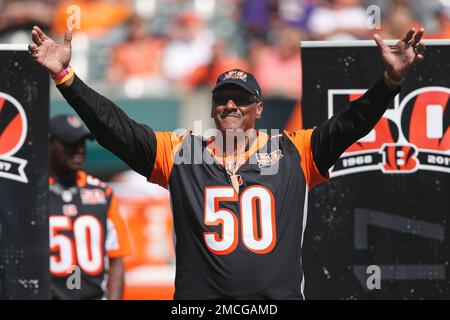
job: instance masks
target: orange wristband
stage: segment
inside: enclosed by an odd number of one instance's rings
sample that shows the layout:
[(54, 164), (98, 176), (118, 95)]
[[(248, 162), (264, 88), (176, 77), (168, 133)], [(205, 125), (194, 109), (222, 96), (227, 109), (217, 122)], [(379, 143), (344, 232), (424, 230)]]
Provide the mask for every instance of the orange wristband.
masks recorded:
[(68, 73), (63, 77), (59, 79), (53, 79), (56, 85), (59, 85), (63, 83), (69, 79), (74, 75), (74, 71), (69, 66), (68, 71)]

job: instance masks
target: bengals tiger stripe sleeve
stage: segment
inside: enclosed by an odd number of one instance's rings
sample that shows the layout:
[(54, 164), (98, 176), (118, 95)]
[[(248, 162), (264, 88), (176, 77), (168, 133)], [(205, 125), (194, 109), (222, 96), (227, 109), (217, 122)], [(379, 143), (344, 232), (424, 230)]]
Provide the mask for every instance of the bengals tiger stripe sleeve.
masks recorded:
[(74, 109), (84, 122), (100, 145), (101, 145), (122, 159), (131, 168), (137, 172), (148, 178), (151, 174), (156, 156), (157, 144), (155, 133), (151, 128), (143, 124), (138, 123), (130, 118), (113, 102), (89, 87), (80, 79), (75, 75), (72, 85), (66, 88), (59, 86), (57, 87), (66, 100)]
[(168, 189), (169, 180), (174, 163), (174, 157), (175, 153), (181, 146), (183, 140), (189, 132), (182, 135), (177, 134), (173, 132), (155, 132), (157, 143), (157, 147), (156, 156), (152, 173), (148, 180), (153, 183), (159, 184), (161, 186)]
[(106, 252), (109, 258), (117, 258), (124, 257), (130, 254), (131, 252), (127, 229), (126, 224), (124, 220), (120, 214), (119, 209), (118, 201), (115, 195), (111, 193), (110, 205), (107, 212), (106, 241), (105, 246)]
[(347, 148), (369, 133), (380, 119), (388, 107), (390, 102), (400, 92), (400, 87), (394, 91), (388, 88), (385, 83), (382, 76), (371, 88), (366, 91), (364, 95), (350, 103), (347, 110), (336, 114), (320, 126), (314, 129), (311, 138), (311, 146), (313, 158), (316, 166), (322, 175), (326, 175), (329, 170)]
[(311, 189), (315, 186), (321, 183), (326, 181), (329, 177), (328, 172), (321, 174), (318, 169), (313, 158), (311, 146), (311, 137), (314, 130), (312, 128), (307, 130), (290, 131), (285, 131), (286, 136), (290, 139), (295, 146), (300, 156), (301, 161), (300, 166), (304, 175), (307, 184), (309, 189)]

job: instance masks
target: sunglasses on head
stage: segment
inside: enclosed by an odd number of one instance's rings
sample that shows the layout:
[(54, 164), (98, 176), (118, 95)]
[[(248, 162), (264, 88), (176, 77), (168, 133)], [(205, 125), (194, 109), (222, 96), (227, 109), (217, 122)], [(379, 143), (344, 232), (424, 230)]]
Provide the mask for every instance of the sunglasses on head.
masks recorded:
[(237, 94), (233, 95), (220, 93), (214, 93), (212, 99), (214, 104), (217, 105), (226, 105), (230, 99), (232, 101), (238, 106), (244, 106), (249, 105), (256, 102), (259, 102), (258, 98), (254, 95), (244, 94)]

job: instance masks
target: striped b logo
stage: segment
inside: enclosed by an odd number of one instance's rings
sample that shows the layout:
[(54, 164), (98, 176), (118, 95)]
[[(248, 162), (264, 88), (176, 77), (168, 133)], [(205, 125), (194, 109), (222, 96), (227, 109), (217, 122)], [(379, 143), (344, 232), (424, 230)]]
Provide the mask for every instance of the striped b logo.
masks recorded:
[(25, 112), (20, 103), (13, 97), (0, 91), (0, 178), (5, 178), (25, 183), (29, 182), (24, 171), (24, 169), (27, 163), (27, 160), (13, 157), (21, 148), (25, 140), (27, 133), (27, 120)]

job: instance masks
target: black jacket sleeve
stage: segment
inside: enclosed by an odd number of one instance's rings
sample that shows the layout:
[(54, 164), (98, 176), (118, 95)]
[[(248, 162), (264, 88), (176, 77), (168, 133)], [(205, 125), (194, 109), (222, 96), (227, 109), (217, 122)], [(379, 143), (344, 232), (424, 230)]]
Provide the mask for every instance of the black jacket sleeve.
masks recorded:
[(129, 165), (129, 167), (148, 178), (151, 174), (156, 156), (156, 137), (154, 131), (149, 127), (143, 124), (140, 124), (131, 119), (116, 105), (111, 101), (89, 87), (75, 75), (74, 81), (70, 87), (64, 88), (58, 85), (58, 88), (66, 100), (74, 109), (90, 130), (95, 139), (104, 147), (116, 155)]
[(400, 88), (395, 91), (389, 89), (384, 82), (383, 78), (380, 78), (364, 95), (350, 103), (350, 107), (346, 111), (336, 114), (320, 126), (314, 129), (311, 139), (311, 147), (315, 164), (321, 174), (325, 175), (347, 148), (370, 132), (385, 112), (390, 102), (395, 96), (399, 92)]

